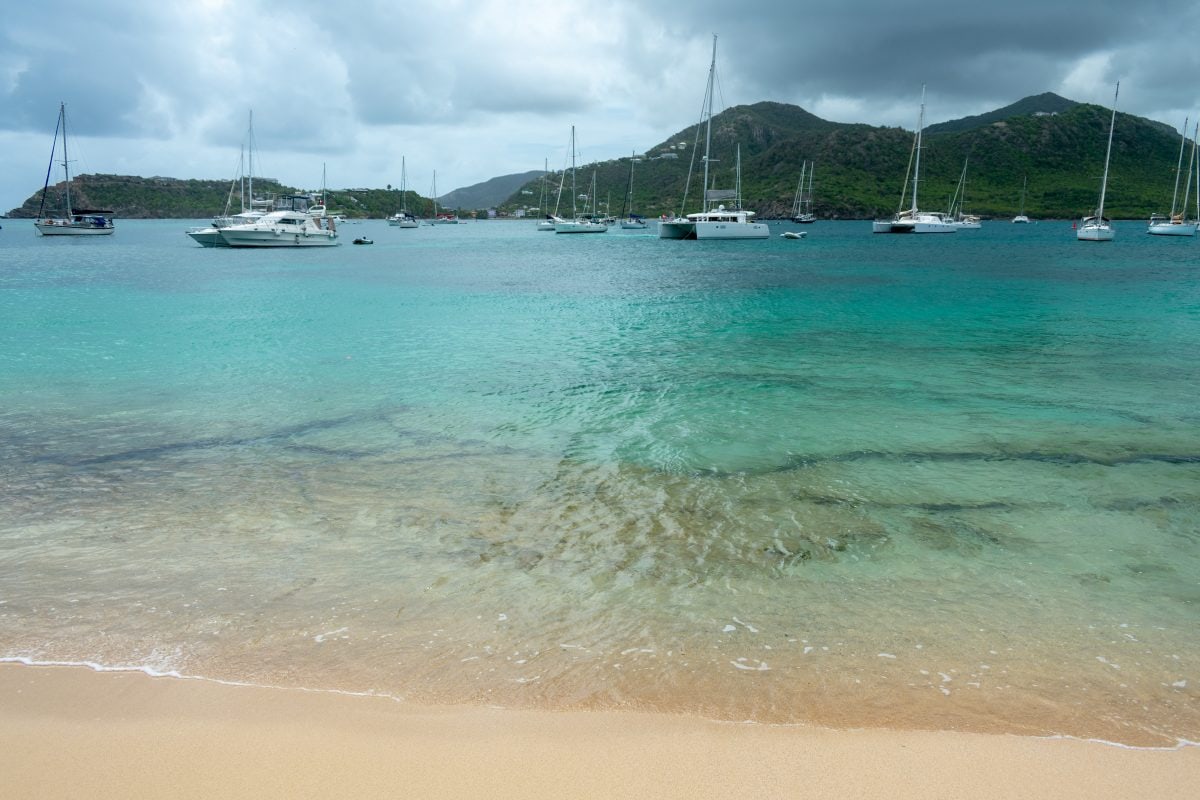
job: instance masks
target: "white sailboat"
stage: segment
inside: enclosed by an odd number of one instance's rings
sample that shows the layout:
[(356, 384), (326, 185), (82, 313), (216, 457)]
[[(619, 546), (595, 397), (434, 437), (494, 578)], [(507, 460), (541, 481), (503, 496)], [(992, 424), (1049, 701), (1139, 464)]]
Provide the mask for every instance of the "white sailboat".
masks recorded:
[(816, 218), (812, 210), (813, 192), (813, 175), (815, 171), (815, 162), (805, 161), (802, 165), (802, 169), (793, 203), (791, 220), (796, 223), (809, 224), (816, 222)]
[[(109, 210), (73, 208), (71, 197), (71, 182), (67, 152), (67, 139), (65, 109), (65, 104), (61, 102), (51, 156), (38, 214), (34, 224), (36, 231), (45, 236), (111, 235), (115, 230), (112, 218), (113, 212)], [(60, 131), (62, 140), (62, 164), (65, 176), (64, 213), (63, 217), (53, 217), (44, 215), (47, 197)]]
[(406, 182), (406, 159), (402, 155), (401, 192), (401, 210), (387, 219), (390, 226), (408, 229), (417, 228), (420, 224), (416, 217), (408, 212), (406, 204), (407, 195)]
[(876, 220), (873, 224), (873, 233), (947, 233), (956, 232), (959, 228), (937, 212), (924, 212), (919, 210), (918, 201), (918, 192), (923, 125), (925, 106), (925, 88), (923, 84), (919, 119), (914, 141), (915, 166), (913, 172), (911, 208), (899, 210), (890, 220)]
[(1186, 140), (1187, 119), (1185, 119), (1176, 173), (1176, 177), (1170, 215), (1165, 218), (1161, 215), (1151, 214), (1147, 231), (1151, 235), (1194, 236), (1197, 228), (1197, 222), (1190, 223), (1186, 222), (1187, 204), (1191, 186), (1192, 170), (1196, 153), (1196, 144), (1194, 138), (1192, 150), (1187, 171), (1188, 177), (1182, 202), (1177, 207), (1179, 181), (1182, 165), (1182, 158)]
[[(575, 127), (572, 126), (570, 143), (571, 157), (572, 218), (568, 220), (555, 218), (554, 229), (557, 234), (592, 233), (602, 233), (607, 232), (609, 226), (590, 218), (582, 217), (578, 214), (576, 206), (577, 198), (575, 152)], [(590, 198), (594, 203), (595, 191), (595, 173), (593, 173), (593, 189)]]
[(555, 229), (555, 216), (546, 214), (547, 186), (549, 173), (548, 168), (548, 159), (544, 159), (544, 169), (541, 184), (541, 194), (538, 208), (539, 212), (546, 215), (536, 223), (536, 230), (543, 232), (553, 232)]
[(1012, 223), (1019, 224), (1030, 224), (1030, 219), (1025, 214), (1025, 203), (1027, 184), (1027, 175), (1023, 177), (1023, 184), (1021, 194), (1019, 214), (1012, 219)]
[[(210, 226), (195, 228), (187, 231), (187, 235), (195, 241), (205, 247), (227, 247), (227, 243), (220, 234), (220, 229), (234, 225), (251, 223), (261, 218), (266, 212), (253, 210), (253, 175), (254, 157), (253, 112), (250, 111), (246, 140), (241, 149), (239, 160), (238, 175), (231, 185), (223, 215), (215, 217)], [(235, 214), (230, 214), (234, 189), (238, 189), (240, 211)], [(245, 170), (248, 153), (249, 168)]]
[(965, 159), (962, 172), (954, 194), (951, 199), (950, 205), (948, 209), (947, 219), (960, 229), (978, 229), (982, 228), (980, 216), (964, 213), (962, 209), (965, 203), (965, 196), (967, 180), (967, 173), (968, 159)]
[[(706, 132), (704, 158), (703, 211), (659, 222), (659, 238), (686, 240), (733, 239), (765, 239), (770, 235), (767, 224), (753, 221), (755, 213), (741, 208), (740, 197), (740, 149), (737, 172), (737, 187), (733, 190), (709, 188), (709, 169), (711, 150), (711, 134), (717, 39), (714, 34), (712, 53), (702, 120), (706, 122)], [(728, 209), (720, 201), (734, 199), (734, 208)], [(688, 186), (685, 185), (684, 201), (686, 205)]]
[(631, 156), (629, 177), (626, 195), (622, 210), (622, 217), (620, 223), (621, 229), (630, 230), (645, 230), (648, 224), (644, 217), (633, 213), (633, 179), (634, 165), (636, 161), (636, 152), (632, 152)]
[(459, 219), (456, 214), (450, 213), (439, 213), (438, 206), (438, 199), (436, 181), (436, 170), (434, 170), (431, 194), (433, 205), (433, 219), (429, 222), (436, 225), (455, 225), (459, 223)]
[(1115, 232), (1109, 220), (1104, 217), (1104, 209), (1115, 118), (1117, 101), (1119, 94), (1119, 81), (1115, 91), (1103, 174), (1098, 207), (1095, 214), (1083, 218), (1077, 229), (1077, 241), (1112, 241), (1115, 236)]

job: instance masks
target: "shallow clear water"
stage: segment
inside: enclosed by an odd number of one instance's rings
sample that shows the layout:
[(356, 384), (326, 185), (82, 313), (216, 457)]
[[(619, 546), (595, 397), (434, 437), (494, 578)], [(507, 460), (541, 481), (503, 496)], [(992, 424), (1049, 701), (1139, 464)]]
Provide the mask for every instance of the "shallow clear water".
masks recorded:
[(1068, 222), (1016, 227), (1001, 221), (941, 238), (872, 236), (869, 223), (817, 223), (804, 241), (675, 243), (636, 233), (559, 237), (514, 221), (400, 230), (375, 221), (345, 228), (346, 246), (316, 251), (231, 251), (194, 246), (183, 222), (122, 222), (111, 241), (39, 240), (23, 221), (7, 220), (0, 237), (0, 657), (138, 667), (232, 680), (383, 693), (418, 700), (558, 708), (631, 707), (765, 721), (1060, 733), (1148, 745), (1200, 739), (1200, 242), (1147, 237), (1140, 222), (1122, 224), (1114, 244), (1076, 243)]

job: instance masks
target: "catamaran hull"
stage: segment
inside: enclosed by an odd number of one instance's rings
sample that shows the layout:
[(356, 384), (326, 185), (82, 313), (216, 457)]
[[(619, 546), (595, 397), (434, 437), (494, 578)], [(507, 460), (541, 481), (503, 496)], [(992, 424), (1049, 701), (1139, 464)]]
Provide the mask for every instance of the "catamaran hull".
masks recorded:
[(886, 221), (875, 220), (873, 224), (873, 233), (882, 233), (904, 234), (913, 233), (952, 233), (957, 231), (960, 226), (945, 222), (923, 221)]
[(764, 239), (769, 237), (769, 231), (767, 223), (760, 223), (746, 222), (742, 223), (707, 221), (696, 221), (695, 226), (695, 238), (699, 240), (744, 239)]
[(696, 239), (695, 226), (694, 222), (682, 220), (676, 221), (660, 221), (659, 226), (659, 238), (679, 240), (692, 239)]

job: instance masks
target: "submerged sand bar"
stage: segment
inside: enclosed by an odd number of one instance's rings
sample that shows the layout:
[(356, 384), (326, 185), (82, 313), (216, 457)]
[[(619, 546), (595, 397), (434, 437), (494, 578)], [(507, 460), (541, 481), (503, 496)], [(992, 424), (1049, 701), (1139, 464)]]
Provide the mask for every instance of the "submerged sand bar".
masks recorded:
[(0, 769), (6, 798), (190, 798), (415, 797), (426, 798), (792, 798), (796, 797), (979, 798), (1189, 798), (1200, 784), (1200, 747), (1142, 750), (1075, 740), (956, 733), (869, 730), (835, 731), (805, 727), (721, 723), (686, 717), (634, 713), (540, 712), (471, 707), (422, 707), (383, 698), (229, 685), (124, 672), (97, 673), (85, 668), (0, 665)]

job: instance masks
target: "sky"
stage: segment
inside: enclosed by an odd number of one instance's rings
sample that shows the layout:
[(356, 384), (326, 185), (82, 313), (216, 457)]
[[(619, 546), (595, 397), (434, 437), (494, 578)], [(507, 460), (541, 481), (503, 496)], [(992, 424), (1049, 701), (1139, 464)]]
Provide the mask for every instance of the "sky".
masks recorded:
[(17, 207), (44, 183), (60, 101), (66, 103), (73, 172), (233, 180), (253, 111), (257, 174), (302, 188), (320, 188), (323, 169), (329, 188), (400, 186), (403, 157), (409, 188), (429, 196), (436, 171), (438, 195), (501, 175), (567, 164), (571, 125), (576, 126), (579, 163), (623, 156), (655, 146), (700, 119), (713, 38), (717, 36), (718, 109), (767, 100), (795, 104), (827, 120), (914, 128), (923, 84), (927, 84), (927, 124), (982, 113), (1047, 90), (1080, 101), (1111, 105), (1115, 82), (1121, 81), (1119, 109), (1181, 127), (1185, 116), (1200, 117), (1200, 2), (1187, 1), (1065, 3), (1051, 0), (945, 4), (897, 13), (894, 0), (641, 3), (619, 0), (551, 3), (365, 0), (235, 0), (57, 0), (53, 3), (8, 2), (0, 12), (0, 211)]

